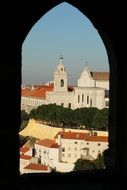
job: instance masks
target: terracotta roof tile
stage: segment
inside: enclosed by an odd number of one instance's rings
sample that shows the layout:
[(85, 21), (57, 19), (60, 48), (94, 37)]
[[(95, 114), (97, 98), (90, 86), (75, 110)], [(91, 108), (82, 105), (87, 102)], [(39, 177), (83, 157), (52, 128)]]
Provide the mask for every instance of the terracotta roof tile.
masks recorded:
[(108, 137), (106, 136), (91, 136), (90, 133), (83, 133), (69, 132), (58, 132), (56, 136), (54, 137), (57, 138), (58, 138), (58, 135), (62, 135), (60, 136), (64, 139), (71, 139), (80, 140), (91, 141), (104, 142), (108, 142)]
[[(49, 91), (53, 91), (54, 87), (53, 85), (36, 85), (35, 84), (34, 89), (30, 88), (25, 87), (27, 88), (22, 88), (21, 91), (21, 95), (27, 97), (42, 98), (46, 98), (46, 92)], [(73, 91), (74, 90), (73, 86), (68, 86), (68, 91)]]
[(36, 144), (47, 147), (52, 148), (59, 148), (59, 145), (57, 143), (56, 144), (54, 140), (48, 139), (43, 139), (38, 141), (37, 140)]
[(55, 143), (50, 147), (53, 148), (59, 148), (59, 145), (56, 143)]
[(21, 95), (27, 97), (41, 98), (45, 98), (46, 96), (46, 92), (49, 91), (53, 91), (54, 88), (53, 85), (48, 86), (44, 85), (46, 86), (36, 87), (34, 89), (24, 88), (26, 89), (22, 88), (21, 91)]
[(82, 140), (86, 138), (84, 137), (91, 135), (88, 133), (84, 133), (70, 132), (58, 132), (56, 136), (54, 137), (57, 138), (58, 138), (58, 135), (62, 135), (60, 136), (64, 139), (73, 139)]
[(20, 155), (20, 159), (30, 160), (32, 157), (33, 156), (24, 155)]
[(43, 170), (47, 171), (48, 169), (48, 167), (44, 165), (40, 164), (31, 163), (25, 167), (23, 168), (25, 169), (38, 170)]
[(109, 80), (109, 72), (91, 72), (91, 74), (94, 80)]
[(20, 147), (20, 152), (24, 153), (29, 151), (31, 149), (28, 147)]
[(106, 136), (89, 136), (85, 137), (86, 142), (87, 141), (91, 141), (102, 142), (108, 142), (108, 137)]

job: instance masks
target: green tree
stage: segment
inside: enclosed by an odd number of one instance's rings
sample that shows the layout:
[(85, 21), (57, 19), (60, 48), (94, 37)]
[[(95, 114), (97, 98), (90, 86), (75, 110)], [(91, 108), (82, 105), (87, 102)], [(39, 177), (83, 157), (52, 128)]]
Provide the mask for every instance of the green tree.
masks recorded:
[(34, 110), (31, 110), (30, 114), (29, 118), (30, 116), (30, 119), (34, 119), (37, 120), (37, 116), (36, 109), (32, 109)]
[(97, 159), (93, 160), (94, 161), (86, 160), (78, 159), (75, 164), (75, 166), (73, 170), (76, 171), (87, 170), (100, 169), (104, 169), (105, 167), (104, 163), (104, 159), (103, 154), (101, 155), (99, 155)]
[(21, 123), (19, 131), (23, 130), (28, 124), (29, 120), (29, 114), (24, 111), (26, 110), (22, 110), (21, 113)]
[(86, 129), (93, 128), (93, 119), (95, 115), (98, 111), (98, 108), (93, 108), (95, 107), (90, 108), (86, 108), (86, 107), (84, 108), (79, 108), (75, 110), (74, 109), (75, 115), (75, 122), (78, 126), (83, 125), (85, 125)]
[(91, 170), (95, 169), (95, 165), (94, 165), (93, 161), (86, 160), (78, 159), (76, 162), (73, 170), (76, 171), (87, 170)]
[(101, 155), (97, 158), (99, 159), (94, 160), (94, 164), (96, 169), (104, 169), (105, 167), (104, 163), (104, 159), (103, 155)]
[(93, 125), (95, 129), (100, 130), (108, 130), (108, 108), (102, 108), (104, 109), (99, 110), (95, 115), (93, 119)]
[(84, 125), (85, 125), (85, 121), (86, 117), (85, 118), (86, 114), (87, 108), (78, 108), (74, 110), (74, 114), (75, 118), (74, 116), (75, 123), (77, 126)]
[(26, 110), (22, 110), (21, 113), (21, 122), (24, 120), (29, 120), (29, 114), (24, 111)]
[(54, 104), (51, 104), (47, 105), (42, 105), (34, 109), (30, 112), (30, 118), (32, 118), (36, 120), (41, 121), (49, 125), (58, 127), (62, 127), (77, 128), (85, 125), (86, 129), (90, 129), (93, 128), (105, 130), (105, 127), (107, 130), (108, 124), (107, 120), (108, 114), (107, 109), (104, 109), (100, 111), (98, 108), (79, 108), (74, 110), (67, 108)]
[(89, 107), (91, 108), (86, 108), (86, 112), (85, 116), (84, 125), (87, 126), (85, 127), (89, 129), (93, 128), (93, 120), (94, 116), (98, 113), (99, 109), (94, 107)]

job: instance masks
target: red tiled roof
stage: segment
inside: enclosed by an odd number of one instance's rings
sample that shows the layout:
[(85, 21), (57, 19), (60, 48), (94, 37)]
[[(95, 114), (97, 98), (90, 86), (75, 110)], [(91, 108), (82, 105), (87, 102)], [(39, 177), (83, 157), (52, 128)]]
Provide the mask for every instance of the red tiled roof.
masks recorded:
[(55, 143), (50, 147), (53, 148), (59, 148), (59, 145), (56, 143)]
[(37, 87), (33, 88), (35, 89), (31, 89), (25, 88), (26, 89), (22, 88), (21, 91), (21, 95), (24, 96), (38, 98), (45, 98), (46, 96), (46, 92), (49, 91), (53, 91), (54, 88), (53, 85), (47, 86), (46, 84), (45, 86)]
[(94, 80), (109, 80), (109, 72), (91, 72), (91, 74)]
[(43, 139), (38, 141), (37, 140), (36, 144), (47, 147), (52, 148), (59, 148), (59, 145), (57, 143), (56, 144), (54, 140), (48, 139)]
[[(41, 98), (45, 98), (46, 96), (46, 92), (49, 91), (53, 91), (54, 87), (53, 85), (36, 85), (35, 84), (34, 89), (28, 88), (22, 88), (21, 91), (21, 95), (27, 97)], [(68, 86), (68, 91), (73, 91), (73, 86)]]
[(33, 156), (24, 155), (20, 155), (20, 159), (30, 160), (32, 157)]
[(24, 88), (26, 89), (21, 89), (21, 95), (24, 96), (28, 96), (30, 93), (30, 89)]
[(48, 85), (44, 85), (38, 84), (40, 85), (35, 84), (34, 87), (40, 87), (38, 88), (47, 87), (53, 87), (55, 85), (52, 83)]
[(56, 136), (54, 137), (57, 138), (58, 138), (58, 135), (62, 135), (60, 136), (64, 139), (73, 139), (82, 140), (86, 138), (84, 137), (91, 135), (88, 133), (84, 133), (70, 132), (58, 132)]
[(20, 147), (20, 152), (24, 153), (30, 150), (30, 148), (28, 147)]
[(91, 136), (90, 133), (84, 133), (70, 132), (58, 132), (56, 136), (54, 137), (57, 138), (58, 138), (58, 135), (62, 135), (60, 136), (64, 139), (71, 139), (80, 140), (91, 141), (104, 142), (108, 142), (108, 137), (106, 136)]
[(43, 170), (47, 171), (48, 169), (48, 167), (44, 165), (40, 164), (37, 164), (31, 163), (25, 167), (23, 168), (25, 169), (38, 170)]
[(102, 142), (108, 142), (108, 137), (106, 136), (89, 136), (85, 137), (86, 142), (87, 141), (91, 141)]

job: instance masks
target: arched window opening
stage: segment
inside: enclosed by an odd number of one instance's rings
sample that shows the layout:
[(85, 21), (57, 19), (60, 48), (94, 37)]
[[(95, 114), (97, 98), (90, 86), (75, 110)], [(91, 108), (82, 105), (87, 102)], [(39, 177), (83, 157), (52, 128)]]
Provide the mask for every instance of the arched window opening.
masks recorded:
[(82, 94), (82, 102), (84, 102), (84, 94)]
[(90, 99), (90, 107), (92, 107), (92, 99)]
[(78, 103), (80, 103), (80, 95), (78, 95)]
[(61, 87), (64, 87), (64, 81), (65, 80), (61, 79), (60, 84)]
[[(109, 80), (108, 61), (105, 49), (99, 35), (87, 18), (72, 6), (66, 3), (62, 3), (50, 11), (39, 20), (35, 27), (31, 31), (32, 39), (29, 34), (23, 45), (23, 81), (22, 88), (21, 107), (27, 112), (28, 116), (26, 120), (29, 120), (29, 124), (22, 127), (21, 136), (25, 133), (23, 129), (25, 128), (29, 130), (28, 125), (34, 126), (39, 124), (46, 125), (45, 127), (53, 127), (61, 129), (55, 135), (55, 143), (52, 141), (54, 133), (50, 136), (45, 136), (41, 139), (40, 133), (33, 134), (32, 130), (27, 133), (31, 136), (36, 156), (32, 159), (37, 161), (38, 167), (43, 164), (47, 168), (47, 172), (54, 170), (61, 172), (66, 172), (60, 168), (67, 168), (67, 172), (79, 170), (80, 160), (84, 164), (84, 160), (94, 161), (98, 158), (98, 149), (95, 147), (93, 151), (93, 145), (101, 136), (105, 136), (101, 152), (105, 152), (107, 145), (108, 131), (106, 131), (108, 124), (107, 118), (108, 111), (101, 112), (100, 110), (108, 107), (109, 95), (104, 93), (109, 90)], [(68, 145), (62, 140), (67, 136), (71, 137), (74, 132), (74, 141), (71, 148), (75, 152), (67, 152), (65, 151), (63, 156), (59, 157), (59, 152), (63, 146), (66, 151)], [(56, 58), (62, 52), (66, 57), (63, 68), (59, 63), (55, 71)], [(67, 67), (71, 75), (69, 81), (65, 72)], [(50, 157), (51, 153), (50, 148), (55, 147), (57, 148), (53, 150), (55, 157)], [(85, 140), (84, 128), (88, 133), (88, 138)], [(65, 13), (65, 8), (67, 15), (61, 14), (64, 9)], [(80, 137), (79, 130), (84, 136), (84, 138)], [(21, 173), (25, 171), (22, 168), (27, 166), (21, 166)], [(49, 23), (50, 27), (48, 29), (45, 23)], [(62, 17), (59, 23), (58, 15)], [(30, 103), (25, 103), (29, 97)], [(96, 132), (96, 138), (91, 136)], [(30, 156), (30, 152), (28, 151), (26, 156)], [(47, 144), (53, 145), (47, 148)], [(103, 115), (106, 119), (101, 120)], [(52, 78), (52, 74), (54, 71), (54, 78)], [(37, 102), (39, 98), (39, 108)], [(83, 152), (83, 148), (88, 150)], [(36, 138), (41, 140), (37, 141), (36, 142)], [(45, 16), (49, 14), (49, 18)], [(68, 31), (64, 29), (68, 27)], [(62, 129), (65, 129), (62, 134)], [(69, 132), (67, 128), (71, 129)], [(66, 167), (62, 167), (63, 164)], [(68, 139), (68, 144), (70, 143)], [(69, 23), (70, 20), (71, 26)]]
[(87, 94), (87, 104), (89, 104), (89, 96)]

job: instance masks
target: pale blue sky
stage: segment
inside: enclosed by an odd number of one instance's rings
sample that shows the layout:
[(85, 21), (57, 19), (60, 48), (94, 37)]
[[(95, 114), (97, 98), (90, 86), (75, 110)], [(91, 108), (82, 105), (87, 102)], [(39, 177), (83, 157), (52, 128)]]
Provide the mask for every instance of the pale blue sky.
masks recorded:
[(36, 23), (28, 34), (23, 44), (22, 49), (22, 84), (42, 84), (48, 81), (53, 80), (53, 75), (56, 68), (59, 62), (59, 56), (62, 54), (64, 58), (64, 64), (69, 74), (69, 84), (77, 85), (77, 81), (84, 66), (86, 61), (88, 62), (88, 66), (91, 71), (109, 71), (109, 67), (107, 53), (104, 45), (101, 38), (96, 30), (93, 25), (88, 18), (84, 15), (76, 8), (66, 3), (62, 3), (52, 9), (48, 12)]

